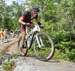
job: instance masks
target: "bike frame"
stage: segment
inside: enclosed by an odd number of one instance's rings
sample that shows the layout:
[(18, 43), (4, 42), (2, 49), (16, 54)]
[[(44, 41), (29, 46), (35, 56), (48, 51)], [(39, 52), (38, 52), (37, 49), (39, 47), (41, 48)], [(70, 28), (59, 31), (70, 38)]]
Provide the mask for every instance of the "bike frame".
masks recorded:
[[(28, 30), (26, 27), (26, 34), (27, 34), (25, 38), (26, 42), (26, 46), (29, 48), (31, 48), (32, 44), (34, 40), (34, 36), (36, 40), (40, 48), (41, 46), (41, 45), (44, 45), (40, 37), (40, 41), (39, 43), (39, 41), (38, 34), (35, 34), (40, 32), (40, 28), (39, 25), (35, 25), (33, 29), (32, 29), (30, 33), (27, 33), (27, 29)], [(40, 46), (40, 42), (41, 42), (41, 44)]]

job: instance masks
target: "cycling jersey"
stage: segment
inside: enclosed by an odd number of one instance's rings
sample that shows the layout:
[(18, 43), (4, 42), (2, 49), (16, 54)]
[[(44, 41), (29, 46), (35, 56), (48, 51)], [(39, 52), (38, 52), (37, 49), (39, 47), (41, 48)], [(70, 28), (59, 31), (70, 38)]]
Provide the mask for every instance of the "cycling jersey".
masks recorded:
[(23, 17), (23, 21), (27, 23), (30, 22), (31, 22), (32, 19), (37, 19), (38, 15), (35, 15), (37, 16), (31, 19), (31, 12), (25, 12), (23, 16), (21, 17)]
[[(21, 17), (23, 18), (23, 22), (32, 24), (31, 21), (33, 19), (37, 19), (38, 17), (38, 15), (34, 16), (36, 17), (31, 18), (31, 12), (28, 11), (24, 13)], [(22, 25), (21, 27), (21, 31), (25, 31), (26, 29), (26, 25)]]

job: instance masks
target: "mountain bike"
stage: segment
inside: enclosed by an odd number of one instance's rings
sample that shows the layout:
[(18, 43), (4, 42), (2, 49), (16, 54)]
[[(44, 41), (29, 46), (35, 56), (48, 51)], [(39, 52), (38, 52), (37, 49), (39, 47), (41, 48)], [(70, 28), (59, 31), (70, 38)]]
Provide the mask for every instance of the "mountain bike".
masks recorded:
[[(28, 49), (28, 51), (31, 47), (32, 48), (37, 59), (45, 61), (47, 61), (51, 59), (53, 57), (54, 53), (55, 50), (53, 41), (50, 36), (45, 33), (41, 33), (40, 30), (42, 29), (38, 26), (40, 25), (35, 25), (33, 29), (28, 33), (26, 35), (24, 44)], [(18, 44), (18, 48), (22, 47), (21, 46), (21, 35), (19, 38)]]

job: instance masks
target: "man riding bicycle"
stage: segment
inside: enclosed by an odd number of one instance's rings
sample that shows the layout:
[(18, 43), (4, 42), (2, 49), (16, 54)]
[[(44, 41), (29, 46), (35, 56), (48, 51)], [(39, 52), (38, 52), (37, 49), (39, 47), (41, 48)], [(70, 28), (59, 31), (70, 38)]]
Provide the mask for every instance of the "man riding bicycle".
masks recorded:
[(26, 33), (26, 26), (31, 28), (35, 27), (34, 26), (31, 21), (31, 20), (35, 19), (35, 21), (40, 27), (41, 25), (41, 24), (38, 17), (38, 12), (40, 11), (38, 7), (34, 6), (36, 7), (32, 7), (32, 9), (28, 11), (27, 11), (20, 17), (18, 21), (21, 25), (22, 27), (21, 28), (22, 40), (21, 39), (22, 43), (21, 50), (23, 53), (26, 53), (27, 49), (26, 45), (25, 47), (24, 44)]

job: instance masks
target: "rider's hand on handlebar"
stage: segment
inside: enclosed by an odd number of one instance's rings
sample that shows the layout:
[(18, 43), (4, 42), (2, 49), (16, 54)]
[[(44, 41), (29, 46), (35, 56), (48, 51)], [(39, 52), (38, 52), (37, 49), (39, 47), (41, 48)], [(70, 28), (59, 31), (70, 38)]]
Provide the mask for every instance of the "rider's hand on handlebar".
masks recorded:
[(40, 28), (44, 28), (44, 25), (39, 25)]
[(32, 23), (30, 27), (31, 28), (32, 28), (33, 30), (34, 26)]
[(31, 28), (34, 28), (34, 25), (30, 23), (26, 23), (26, 27), (27, 26)]

